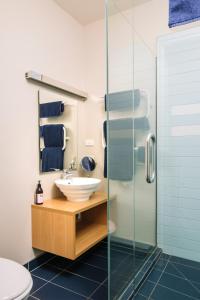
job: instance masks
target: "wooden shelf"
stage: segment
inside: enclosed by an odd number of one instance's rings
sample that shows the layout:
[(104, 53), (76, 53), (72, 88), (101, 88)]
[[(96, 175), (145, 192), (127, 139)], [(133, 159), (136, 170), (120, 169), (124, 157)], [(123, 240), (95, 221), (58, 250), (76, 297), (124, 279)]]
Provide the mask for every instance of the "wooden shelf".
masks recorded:
[[(80, 203), (75, 203), (62, 199), (54, 199), (45, 201), (43, 205), (32, 205), (32, 246), (35, 248), (62, 256), (74, 260), (83, 253), (107, 236), (108, 232), (107, 223), (107, 198), (105, 193), (98, 192), (92, 195), (92, 196), (88, 201)], [(81, 213), (81, 219), (76, 217)]]
[(101, 204), (107, 202), (107, 197), (106, 193), (100, 192), (95, 192), (88, 201), (82, 202), (71, 202), (66, 200), (66, 198), (58, 198), (47, 200), (45, 200), (43, 205), (39, 205), (33, 204), (32, 207), (40, 209), (41, 207), (49, 210), (61, 212), (68, 214), (77, 214), (92, 208)]
[(96, 244), (107, 236), (107, 226), (102, 224), (92, 223), (87, 223), (89, 224), (85, 224), (79, 228), (76, 237), (75, 250), (75, 254), (77, 257)]

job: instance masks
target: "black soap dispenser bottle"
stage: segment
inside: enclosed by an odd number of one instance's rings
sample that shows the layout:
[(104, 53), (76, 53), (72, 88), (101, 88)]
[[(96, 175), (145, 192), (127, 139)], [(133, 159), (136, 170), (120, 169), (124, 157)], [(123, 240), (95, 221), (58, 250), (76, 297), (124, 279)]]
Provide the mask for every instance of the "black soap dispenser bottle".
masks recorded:
[(39, 180), (38, 182), (35, 194), (35, 204), (39, 205), (43, 204), (44, 200), (43, 199), (43, 190), (41, 186), (41, 182)]

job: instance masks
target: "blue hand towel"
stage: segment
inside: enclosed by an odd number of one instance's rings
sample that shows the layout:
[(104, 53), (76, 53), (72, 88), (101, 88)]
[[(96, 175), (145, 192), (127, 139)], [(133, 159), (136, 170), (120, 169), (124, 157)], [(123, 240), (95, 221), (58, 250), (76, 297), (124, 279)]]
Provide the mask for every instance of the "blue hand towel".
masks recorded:
[(44, 125), (42, 129), (43, 136), (44, 140), (44, 143), (45, 147), (63, 147), (64, 134), (63, 129), (64, 125), (62, 124), (52, 124), (48, 125)]
[(169, 0), (169, 27), (172, 27), (185, 24), (188, 23), (199, 20), (200, 18), (200, 1), (198, 0)]
[(44, 118), (60, 116), (64, 111), (64, 105), (62, 101), (55, 101), (57, 102), (52, 102), (41, 104), (40, 105), (40, 118)]
[(136, 89), (136, 90), (123, 91), (121, 92), (111, 93), (107, 96), (105, 96), (105, 110), (112, 111), (131, 111), (135, 110), (135, 108), (139, 106), (140, 100), (140, 90)]
[(44, 148), (42, 152), (42, 158), (41, 156), (42, 162), (42, 172), (49, 172), (54, 171), (54, 169), (64, 170), (63, 169), (64, 151), (59, 147), (46, 147), (48, 148)]

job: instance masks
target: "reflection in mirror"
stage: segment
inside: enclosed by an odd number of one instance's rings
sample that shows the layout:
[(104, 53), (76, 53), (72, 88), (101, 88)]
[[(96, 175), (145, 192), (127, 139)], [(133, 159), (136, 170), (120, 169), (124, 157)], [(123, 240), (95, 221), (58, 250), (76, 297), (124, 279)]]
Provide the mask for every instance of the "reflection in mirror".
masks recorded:
[(40, 140), (39, 138), (40, 156), (40, 172), (53, 172), (58, 171), (69, 168), (71, 161), (77, 158), (77, 115), (78, 111), (77, 106), (77, 101), (69, 96), (63, 95), (58, 94), (60, 93), (46, 91), (41, 89), (38, 93), (39, 107), (39, 132)]
[(85, 156), (87, 157), (83, 157), (81, 160), (81, 165), (82, 169), (86, 172), (90, 172), (94, 171), (95, 167), (96, 167), (96, 163), (92, 157)]

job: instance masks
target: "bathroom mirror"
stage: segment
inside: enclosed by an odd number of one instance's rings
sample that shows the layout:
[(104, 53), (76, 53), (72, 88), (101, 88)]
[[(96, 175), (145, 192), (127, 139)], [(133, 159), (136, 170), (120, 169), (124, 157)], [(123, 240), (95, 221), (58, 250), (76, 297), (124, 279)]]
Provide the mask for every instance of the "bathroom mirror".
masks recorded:
[(77, 137), (78, 125), (77, 121), (78, 117), (77, 101), (73, 97), (50, 91), (40, 89), (38, 92), (38, 101), (39, 123), (39, 146), (40, 168), (40, 172), (54, 172), (69, 168), (71, 162), (77, 160)]
[(81, 165), (82, 169), (86, 172), (91, 172), (95, 170), (96, 164), (95, 160), (91, 157), (87, 156), (85, 158), (84, 156), (81, 160)]

